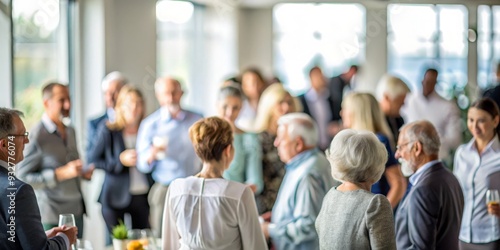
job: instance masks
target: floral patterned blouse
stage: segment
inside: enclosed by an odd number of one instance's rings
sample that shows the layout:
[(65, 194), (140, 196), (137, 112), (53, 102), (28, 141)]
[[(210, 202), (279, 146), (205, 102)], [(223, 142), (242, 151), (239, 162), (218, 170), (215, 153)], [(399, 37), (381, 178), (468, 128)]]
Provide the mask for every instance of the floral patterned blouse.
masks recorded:
[(277, 149), (274, 145), (274, 141), (277, 135), (272, 135), (266, 131), (259, 134), (259, 139), (262, 145), (262, 161), (263, 173), (264, 187), (262, 193), (256, 196), (256, 202), (259, 214), (262, 214), (266, 212), (271, 211), (274, 205), (283, 177), (285, 173), (285, 164), (279, 158)]

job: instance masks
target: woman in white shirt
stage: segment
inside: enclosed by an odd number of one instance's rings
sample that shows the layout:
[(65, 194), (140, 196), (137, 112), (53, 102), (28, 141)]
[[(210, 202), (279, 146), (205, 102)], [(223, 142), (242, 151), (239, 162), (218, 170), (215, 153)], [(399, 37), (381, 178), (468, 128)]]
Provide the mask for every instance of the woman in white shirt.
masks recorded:
[(218, 249), (222, 250), (251, 249), (268, 249), (259, 224), (257, 210), (253, 193), (250, 188), (243, 184), (223, 179), (222, 174), (229, 166), (234, 157), (233, 134), (231, 126), (228, 122), (216, 117), (209, 117), (201, 120), (192, 125), (189, 131), (190, 138), (193, 144), (196, 153), (204, 163), (201, 172), (194, 176), (174, 180), (169, 187), (166, 199), (163, 221), (163, 240), (162, 249)]
[(465, 199), (464, 210), (459, 238), (461, 250), (470, 249), (500, 249), (500, 209), (499, 205), (487, 205), (486, 198), (486, 193), (488, 189), (495, 189), (500, 190), (500, 145), (499, 136), (500, 132), (499, 127), (499, 109), (495, 102), (488, 98), (483, 98), (473, 103), (468, 110), (467, 123), (468, 128), (473, 137), (469, 143), (460, 146), (455, 154), (454, 167), (454, 172), (461, 185)]

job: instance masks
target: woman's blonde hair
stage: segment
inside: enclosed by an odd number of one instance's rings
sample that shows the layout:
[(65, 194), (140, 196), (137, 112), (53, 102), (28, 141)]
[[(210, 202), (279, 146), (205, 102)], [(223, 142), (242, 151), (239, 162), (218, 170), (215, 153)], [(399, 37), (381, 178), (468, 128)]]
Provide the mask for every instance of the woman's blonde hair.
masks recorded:
[(218, 161), (221, 159), (223, 151), (230, 145), (232, 145), (233, 139), (233, 134), (231, 126), (227, 121), (217, 117), (209, 117), (207, 118), (201, 119), (192, 125), (189, 130), (189, 135), (196, 153), (203, 162), (211, 161), (213, 160)]
[(139, 123), (143, 119), (145, 115), (144, 110), (145, 112), (145, 105), (143, 96), (141, 91), (137, 88), (131, 85), (124, 85), (121, 89), (118, 95), (117, 100), (115, 107), (115, 118), (114, 122), (108, 122), (107, 127), (111, 130), (116, 130), (116, 131), (124, 129), (126, 124), (125, 120), (125, 116), (124, 112), (123, 105), (129, 95), (134, 95), (138, 98), (140, 102), (143, 107), (143, 111), (140, 115)]
[(263, 92), (259, 101), (255, 123), (255, 132), (261, 132), (267, 130), (271, 124), (273, 112), (277, 104), (283, 100), (287, 95), (291, 96), (294, 104), (290, 111), (291, 112), (300, 112), (302, 109), (300, 102), (295, 98), (284, 88), (282, 84), (278, 83), (274, 83), (267, 87), (265, 91)]
[(394, 147), (394, 139), (388, 125), (384, 114), (380, 108), (378, 102), (372, 94), (366, 93), (355, 92), (351, 93), (345, 97), (342, 103), (342, 109), (346, 109), (347, 106), (350, 111), (352, 115), (351, 120), (351, 127), (349, 128), (360, 130), (366, 130), (375, 133), (380, 133), (388, 137), (391, 147)]

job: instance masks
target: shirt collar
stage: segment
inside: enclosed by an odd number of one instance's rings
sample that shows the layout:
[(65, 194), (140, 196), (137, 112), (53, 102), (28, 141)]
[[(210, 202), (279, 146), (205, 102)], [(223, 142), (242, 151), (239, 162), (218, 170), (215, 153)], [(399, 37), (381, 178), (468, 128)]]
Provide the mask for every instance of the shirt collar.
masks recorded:
[(45, 112), (42, 116), (41, 121), (49, 133), (53, 133), (56, 132), (57, 128), (57, 125), (50, 119), (46, 113)]
[(2, 167), (6, 169), (8, 169), (8, 163), (2, 160), (0, 160), (0, 167)]
[(409, 180), (413, 187), (414, 186), (418, 183), (418, 182), (423, 173), (424, 172), (432, 166), (437, 163), (441, 161), (439, 160), (434, 160), (429, 162), (428, 162), (418, 169), (415, 174), (412, 175), (409, 179)]
[(312, 148), (314, 149), (307, 150), (300, 153), (295, 156), (286, 164), (286, 168), (291, 170), (296, 168), (299, 167), (302, 162), (307, 159), (314, 154), (319, 151), (317, 148)]
[(107, 108), (106, 113), (108, 120), (108, 121), (113, 122), (115, 121), (115, 116), (116, 118), (115, 111), (113, 108)]
[[(500, 143), (498, 135), (496, 135), (487, 145), (483, 151), (483, 153), (489, 150), (490, 149), (497, 153), (500, 151)], [(466, 145), (466, 149), (470, 151), (476, 151), (477, 153), (477, 149), (475, 144), (475, 140), (473, 137), (473, 139), (469, 141)]]
[(327, 91), (326, 90), (320, 93), (316, 92), (317, 91), (312, 88), (305, 93), (305, 98), (309, 101), (315, 101), (321, 99), (327, 99), (329, 96), (329, 92)]
[[(173, 119), (167, 107), (161, 107), (160, 110), (160, 114), (161, 120), (169, 121)], [(181, 121), (185, 119), (186, 115), (186, 113), (181, 109), (178, 114), (175, 120), (177, 120)]]

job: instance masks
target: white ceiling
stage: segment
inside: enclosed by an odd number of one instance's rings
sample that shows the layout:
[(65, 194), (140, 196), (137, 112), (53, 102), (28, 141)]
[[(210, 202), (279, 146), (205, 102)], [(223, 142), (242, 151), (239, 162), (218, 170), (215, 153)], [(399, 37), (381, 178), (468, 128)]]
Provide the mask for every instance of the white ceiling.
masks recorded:
[(465, 4), (469, 3), (498, 5), (500, 2), (499, 0), (353, 0), (324, 0), (320, 1), (316, 0), (191, 0), (204, 5), (220, 5), (234, 7), (258, 8), (269, 7), (279, 3), (347, 3), (359, 3), (367, 5), (375, 5), (392, 3), (425, 4)]

